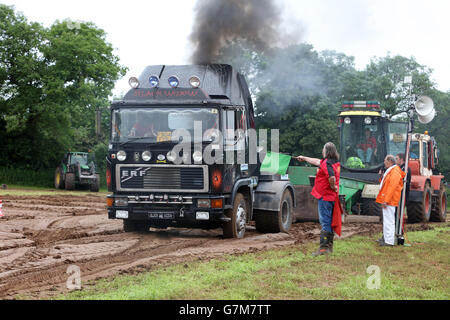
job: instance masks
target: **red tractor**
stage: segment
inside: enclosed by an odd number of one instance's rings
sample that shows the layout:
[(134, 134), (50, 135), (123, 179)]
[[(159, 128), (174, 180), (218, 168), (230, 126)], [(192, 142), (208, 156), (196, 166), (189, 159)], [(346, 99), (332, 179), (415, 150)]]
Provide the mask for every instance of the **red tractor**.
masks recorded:
[(446, 211), (447, 201), (443, 175), (436, 175), (432, 173), (438, 162), (438, 156), (439, 152), (436, 142), (433, 137), (429, 136), (427, 131), (423, 134), (412, 134), (411, 145), (409, 156), (409, 167), (411, 170), (411, 183), (409, 196), (407, 202), (407, 211), (408, 223), (432, 221), (442, 222), (446, 221)]

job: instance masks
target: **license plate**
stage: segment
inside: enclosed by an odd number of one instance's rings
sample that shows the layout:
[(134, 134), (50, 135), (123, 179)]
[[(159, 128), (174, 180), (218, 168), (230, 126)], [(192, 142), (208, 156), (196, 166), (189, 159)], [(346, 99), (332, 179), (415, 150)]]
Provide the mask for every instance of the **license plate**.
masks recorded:
[(149, 218), (154, 219), (174, 219), (175, 215), (174, 213), (170, 212), (149, 212), (148, 215)]
[(124, 219), (128, 219), (128, 211), (118, 210), (116, 210), (116, 218)]

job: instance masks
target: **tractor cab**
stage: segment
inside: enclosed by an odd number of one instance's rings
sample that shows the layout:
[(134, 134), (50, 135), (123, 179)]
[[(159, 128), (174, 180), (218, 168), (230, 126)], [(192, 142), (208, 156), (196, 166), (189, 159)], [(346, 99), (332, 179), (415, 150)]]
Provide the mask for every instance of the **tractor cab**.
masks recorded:
[(433, 171), (438, 163), (439, 149), (438, 151), (436, 142), (433, 137), (429, 136), (427, 131), (424, 132), (426, 133), (422, 134), (417, 133), (412, 135), (410, 151), (409, 156), (409, 163), (410, 167), (414, 172), (414, 174), (429, 177), (433, 175)]
[(343, 103), (342, 110), (339, 115), (340, 133), (341, 142), (340, 146), (341, 164), (343, 168), (342, 176), (364, 181), (377, 183), (379, 177), (378, 172), (384, 166), (383, 162), (386, 155), (391, 154), (395, 155), (399, 153), (404, 153), (406, 149), (407, 123), (391, 121), (387, 118), (385, 112), (381, 110), (379, 102), (375, 101), (348, 101)]
[(88, 153), (72, 152), (68, 152), (70, 153), (66, 153), (64, 157), (67, 164), (68, 165), (75, 165), (79, 163), (82, 166), (87, 166), (88, 164)]

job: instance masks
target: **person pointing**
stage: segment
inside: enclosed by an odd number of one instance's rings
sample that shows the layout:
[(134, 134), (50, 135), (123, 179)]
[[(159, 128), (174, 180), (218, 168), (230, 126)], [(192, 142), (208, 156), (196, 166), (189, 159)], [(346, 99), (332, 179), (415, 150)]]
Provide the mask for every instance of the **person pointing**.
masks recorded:
[(333, 249), (334, 230), (339, 236), (341, 233), (341, 217), (342, 209), (340, 205), (338, 193), (339, 193), (339, 184), (340, 170), (339, 155), (333, 142), (329, 142), (324, 145), (322, 152), (323, 159), (312, 158), (301, 155), (295, 158), (302, 162), (304, 161), (319, 167), (317, 172), (313, 189), (311, 193), (314, 197), (318, 199), (318, 208), (319, 220), (321, 225), (320, 242), (318, 251), (312, 254), (315, 256), (332, 253)]

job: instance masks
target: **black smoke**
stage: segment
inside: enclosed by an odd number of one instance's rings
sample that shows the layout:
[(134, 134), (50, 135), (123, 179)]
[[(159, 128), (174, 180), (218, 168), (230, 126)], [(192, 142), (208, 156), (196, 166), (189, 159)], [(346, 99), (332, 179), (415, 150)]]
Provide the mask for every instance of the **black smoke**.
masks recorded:
[(194, 48), (191, 59), (193, 63), (198, 64), (214, 63), (222, 48), (232, 41), (243, 41), (255, 48), (258, 52), (265, 53), (271, 48), (279, 45), (285, 38), (280, 28), (282, 20), (281, 15), (281, 10), (275, 4), (273, 0), (198, 0), (195, 9), (194, 27), (189, 39)]

